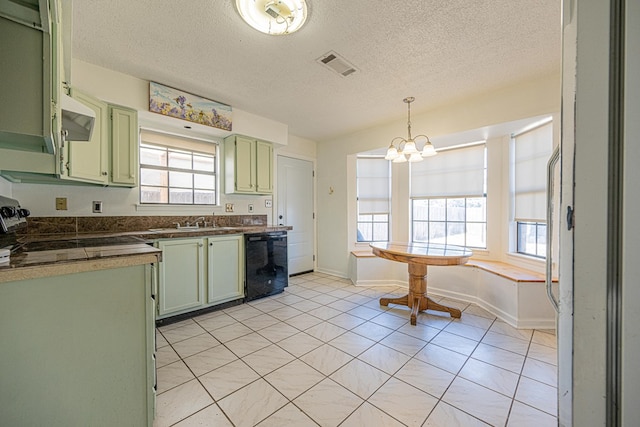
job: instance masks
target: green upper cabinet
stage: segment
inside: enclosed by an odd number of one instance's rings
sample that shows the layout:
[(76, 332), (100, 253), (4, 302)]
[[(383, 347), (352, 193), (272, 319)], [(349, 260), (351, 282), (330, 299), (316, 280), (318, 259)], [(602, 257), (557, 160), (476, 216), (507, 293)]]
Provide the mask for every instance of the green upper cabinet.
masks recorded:
[(70, 95), (75, 99), (92, 109), (96, 115), (92, 136), (89, 141), (68, 141), (57, 153), (59, 165), (59, 174), (61, 179), (114, 186), (136, 187), (137, 182), (138, 152), (138, 127), (137, 112), (129, 108), (108, 104), (82, 92), (72, 88)]
[(137, 111), (127, 108), (113, 105), (109, 105), (109, 114), (111, 121), (110, 131), (111, 153), (110, 161), (111, 163), (111, 169), (110, 184), (119, 186), (134, 187), (137, 185), (138, 167), (138, 122)]
[(256, 192), (263, 194), (271, 194), (273, 191), (273, 144), (257, 140), (256, 143)]
[(3, 64), (0, 82), (0, 92), (3, 100), (0, 104), (0, 147), (28, 151), (53, 154), (59, 138), (59, 96), (61, 84), (58, 55), (62, 55), (60, 29), (60, 14), (57, 0), (35, 2), (31, 1), (0, 1), (0, 57)]
[(273, 190), (273, 147), (271, 143), (239, 135), (233, 135), (225, 138), (225, 193), (250, 194), (272, 194)]
[(61, 178), (92, 182), (107, 185), (109, 180), (108, 171), (108, 125), (109, 121), (108, 104), (74, 89), (71, 89), (71, 96), (93, 110), (96, 116), (92, 135), (90, 141), (68, 141), (68, 156), (65, 162), (64, 149), (60, 150), (61, 156), (61, 169), (60, 174)]

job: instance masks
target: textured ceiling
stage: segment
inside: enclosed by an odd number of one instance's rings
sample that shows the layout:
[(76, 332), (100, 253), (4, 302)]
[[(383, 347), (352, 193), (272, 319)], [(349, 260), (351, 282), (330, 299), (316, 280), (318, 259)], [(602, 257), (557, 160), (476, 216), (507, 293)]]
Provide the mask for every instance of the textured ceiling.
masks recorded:
[[(319, 142), (390, 120), (406, 117), (406, 106), (401, 100), (407, 96), (415, 96), (412, 112), (416, 113), (513, 84), (559, 72), (561, 52), (560, 2), (556, 0), (409, 0), (401, 1), (363, 0), (308, 0), (311, 9), (307, 24), (299, 32), (286, 36), (268, 36), (248, 27), (235, 12), (234, 0), (73, 0), (73, 58), (184, 90), (289, 125), (290, 133)], [(348, 77), (343, 77), (318, 64), (315, 60), (329, 51), (336, 51), (359, 70)]]

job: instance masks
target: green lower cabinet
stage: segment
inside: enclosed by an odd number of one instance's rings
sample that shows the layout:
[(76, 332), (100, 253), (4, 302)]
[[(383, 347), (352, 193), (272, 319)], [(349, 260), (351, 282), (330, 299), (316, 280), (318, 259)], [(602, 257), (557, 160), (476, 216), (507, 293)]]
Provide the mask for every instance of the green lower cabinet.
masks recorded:
[(243, 235), (231, 235), (227, 236), (213, 237), (207, 239), (208, 245), (208, 273), (207, 277), (208, 289), (208, 295), (207, 302), (210, 304), (217, 304), (233, 300), (239, 299), (244, 297), (244, 289), (242, 265), (243, 253)]
[(155, 401), (154, 318), (150, 265), (143, 265), (0, 283), (0, 340), (2, 347), (0, 354), (0, 426), (152, 426)]
[(200, 308), (204, 305), (204, 275), (205, 271), (204, 256), (204, 240), (199, 238), (191, 238), (187, 239), (169, 239), (158, 242), (157, 247), (163, 251), (162, 260), (159, 264), (158, 273), (158, 317), (160, 318), (190, 311)]
[(244, 297), (244, 280), (243, 235), (225, 235), (205, 238), (166, 239), (158, 241), (155, 245), (163, 251), (162, 260), (159, 264), (158, 273), (158, 290), (157, 315), (159, 319), (186, 313)]

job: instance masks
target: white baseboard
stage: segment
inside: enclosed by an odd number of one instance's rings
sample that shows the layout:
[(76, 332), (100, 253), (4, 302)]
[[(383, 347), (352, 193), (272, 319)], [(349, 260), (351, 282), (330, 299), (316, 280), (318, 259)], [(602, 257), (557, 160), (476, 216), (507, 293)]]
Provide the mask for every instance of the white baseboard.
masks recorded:
[(397, 286), (408, 289), (408, 283), (406, 282), (395, 280), (360, 280), (353, 284), (359, 287), (369, 286), (370, 287), (393, 286)]
[(317, 268), (313, 271), (320, 273), (326, 274), (338, 277), (344, 279), (348, 279), (349, 277), (345, 275), (344, 274), (344, 273), (340, 271), (324, 269), (320, 268)]
[(428, 288), (428, 295), (433, 295), (450, 298), (466, 302), (475, 304), (494, 315), (499, 319), (504, 322), (515, 328), (522, 329), (556, 329), (555, 319), (550, 320), (542, 318), (517, 318), (514, 316), (480, 298), (457, 292), (455, 292), (440, 288), (431, 287)]

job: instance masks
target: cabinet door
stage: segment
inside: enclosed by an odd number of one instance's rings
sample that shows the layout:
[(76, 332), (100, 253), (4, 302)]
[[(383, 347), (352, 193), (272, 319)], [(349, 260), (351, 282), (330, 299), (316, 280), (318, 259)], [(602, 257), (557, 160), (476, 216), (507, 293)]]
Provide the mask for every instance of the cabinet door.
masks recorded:
[(163, 250), (162, 260), (159, 264), (158, 281), (158, 317), (163, 317), (196, 308), (204, 304), (204, 270), (203, 239), (174, 239), (158, 242), (158, 247)]
[(244, 297), (243, 262), (243, 254), (242, 235), (228, 235), (230, 236), (212, 237), (207, 239), (208, 243), (208, 304), (227, 302)]
[(238, 192), (252, 193), (256, 191), (255, 185), (256, 179), (255, 175), (256, 171), (255, 160), (256, 162), (256, 144), (254, 140), (238, 136), (235, 142), (235, 157), (234, 161), (235, 165), (235, 191)]
[(137, 185), (138, 157), (138, 127), (137, 112), (130, 109), (112, 105), (108, 107), (111, 121), (110, 131), (111, 147), (111, 176), (110, 181), (114, 184), (133, 187)]
[(108, 182), (108, 154), (107, 150), (108, 144), (108, 131), (107, 133), (108, 113), (107, 104), (81, 92), (72, 89), (71, 96), (90, 108), (96, 113), (96, 117), (92, 135), (90, 141), (68, 141), (68, 162), (65, 166), (68, 173), (66, 177), (64, 175), (64, 168), (62, 172), (62, 177), (79, 180), (105, 184)]
[(260, 141), (256, 141), (256, 192), (263, 194), (269, 194), (273, 192), (273, 147), (271, 143)]
[[(46, 32), (0, 17), (0, 58), (2, 70), (0, 82), (0, 91), (2, 98), (0, 105), (0, 146), (7, 148), (29, 151), (54, 153), (52, 129), (52, 119), (56, 110), (52, 91), (58, 88), (57, 82), (52, 82), (51, 55), (51, 37), (48, 26)], [(3, 2), (2, 6), (18, 5), (23, 2)]]

